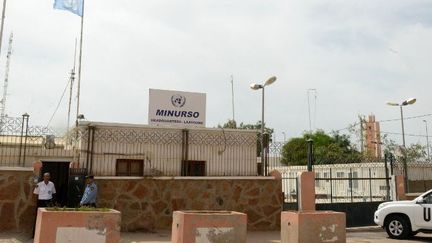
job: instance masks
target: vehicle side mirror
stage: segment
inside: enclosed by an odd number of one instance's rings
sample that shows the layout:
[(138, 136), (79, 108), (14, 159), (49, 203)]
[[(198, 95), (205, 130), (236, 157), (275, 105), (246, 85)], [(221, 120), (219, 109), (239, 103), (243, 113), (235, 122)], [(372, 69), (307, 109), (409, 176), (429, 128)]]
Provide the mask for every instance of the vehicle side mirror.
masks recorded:
[(423, 204), (424, 202), (424, 198), (420, 198), (415, 202), (418, 204)]

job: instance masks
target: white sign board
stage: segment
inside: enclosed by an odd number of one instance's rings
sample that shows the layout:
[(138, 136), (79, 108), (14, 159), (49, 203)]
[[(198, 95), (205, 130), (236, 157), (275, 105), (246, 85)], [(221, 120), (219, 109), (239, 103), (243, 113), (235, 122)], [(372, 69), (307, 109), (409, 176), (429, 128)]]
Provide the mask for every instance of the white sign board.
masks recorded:
[(153, 89), (149, 89), (149, 108), (148, 121), (150, 125), (188, 126), (192, 126), (205, 127), (206, 109), (206, 93), (197, 93), (178, 91), (163, 90)]

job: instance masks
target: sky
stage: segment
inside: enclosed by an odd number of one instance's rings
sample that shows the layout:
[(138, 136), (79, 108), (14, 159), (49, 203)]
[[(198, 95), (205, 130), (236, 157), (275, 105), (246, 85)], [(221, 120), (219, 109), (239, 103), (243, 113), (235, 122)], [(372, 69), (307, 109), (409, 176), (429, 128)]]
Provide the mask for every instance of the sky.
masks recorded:
[[(315, 89), (317, 94), (310, 92), (310, 104), (312, 129), (338, 130), (356, 122), (359, 115), (375, 114), (377, 120), (400, 119), (399, 108), (386, 105), (387, 101), (401, 102), (414, 96), (418, 102), (404, 108), (404, 117), (418, 116), (432, 113), (432, 69), (429, 61), (432, 56), (432, 2), (428, 0), (271, 0), (267, 1), (247, 0), (221, 0), (217, 1), (189, 0), (131, 0), (125, 1), (103, 0), (86, 0), (85, 5), (80, 113), (84, 114), (87, 120), (96, 121), (147, 124), (149, 88), (207, 93), (206, 126), (213, 127), (232, 119), (231, 74), (234, 78), (235, 118), (237, 122), (254, 123), (261, 119), (261, 92), (249, 89), (250, 83), (262, 83), (273, 75), (278, 80), (265, 90), (265, 123), (275, 129), (276, 141), (299, 136), (309, 129), (308, 100), (307, 89)], [(53, 0), (15, 0), (7, 2), (6, 15), (0, 60), (0, 79), (2, 84), (9, 33), (14, 32), (6, 112), (10, 116), (19, 116), (26, 112), (30, 115), (30, 124), (46, 125), (53, 114), (68, 80), (73, 63), (75, 39), (79, 37), (81, 18), (67, 11), (53, 10)], [(405, 121), (405, 133), (410, 134), (425, 135), (424, 119), (428, 121), (432, 132), (432, 115)], [(67, 93), (53, 118), (51, 125), (58, 128), (65, 127), (67, 122)], [(401, 121), (381, 122), (382, 132), (401, 133)], [(425, 143), (425, 137), (407, 136), (407, 143)], [(390, 138), (401, 143), (401, 134), (389, 134)]]

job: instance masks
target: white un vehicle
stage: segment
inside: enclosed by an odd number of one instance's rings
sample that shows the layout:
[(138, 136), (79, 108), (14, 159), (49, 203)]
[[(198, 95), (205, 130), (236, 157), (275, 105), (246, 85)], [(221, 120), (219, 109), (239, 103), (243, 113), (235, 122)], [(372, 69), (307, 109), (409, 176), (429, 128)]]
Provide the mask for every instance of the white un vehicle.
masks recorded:
[(411, 201), (400, 201), (386, 202), (379, 205), (374, 217), (374, 222), (380, 226), (385, 228), (390, 238), (399, 239), (405, 239), (415, 235), (415, 234), (419, 232), (432, 233), (431, 209), (432, 207), (432, 189)]

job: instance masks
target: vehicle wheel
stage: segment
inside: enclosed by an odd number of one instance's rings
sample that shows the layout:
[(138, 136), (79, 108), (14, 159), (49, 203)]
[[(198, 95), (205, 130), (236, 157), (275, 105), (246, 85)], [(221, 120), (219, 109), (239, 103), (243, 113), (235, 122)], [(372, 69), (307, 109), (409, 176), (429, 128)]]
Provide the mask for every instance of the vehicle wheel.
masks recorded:
[(409, 222), (406, 218), (401, 216), (396, 215), (394, 216), (390, 216), (390, 217), (386, 222), (386, 226), (385, 224), (386, 231), (390, 238), (397, 239), (405, 239), (411, 236), (412, 234), (411, 227)]

